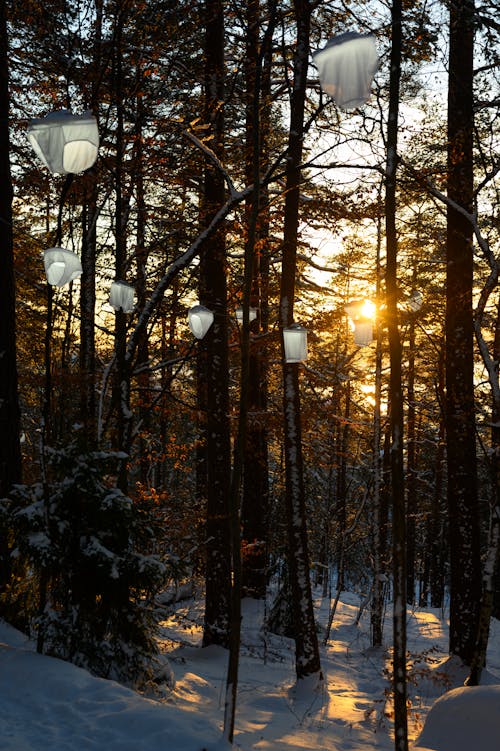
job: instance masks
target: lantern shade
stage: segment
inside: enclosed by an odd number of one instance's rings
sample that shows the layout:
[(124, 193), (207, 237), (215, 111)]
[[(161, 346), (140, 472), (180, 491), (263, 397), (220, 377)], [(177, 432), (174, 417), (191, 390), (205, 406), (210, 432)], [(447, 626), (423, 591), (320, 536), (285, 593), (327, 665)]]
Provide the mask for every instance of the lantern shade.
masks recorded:
[(410, 296), (408, 300), (406, 305), (407, 309), (410, 313), (417, 313), (421, 309), (423, 302), (423, 297), (422, 293), (418, 290), (414, 290)]
[[(254, 321), (257, 317), (258, 309), (250, 306), (249, 311), (249, 322)], [(243, 309), (240, 305), (240, 307), (236, 308), (235, 315), (239, 323), (243, 322)]]
[(345, 306), (345, 311), (352, 323), (354, 335), (354, 341), (357, 346), (366, 346), (370, 344), (373, 339), (373, 321), (372, 319), (376, 309), (375, 305), (369, 300), (357, 300), (352, 302)]
[(44, 250), (44, 265), (48, 283), (52, 286), (56, 286), (61, 287), (78, 278), (82, 273), (82, 266), (79, 257), (73, 252), (61, 247), (55, 247)]
[(307, 330), (297, 323), (293, 323), (291, 326), (283, 329), (283, 335), (285, 359), (286, 363), (297, 363), (307, 360)]
[(192, 307), (188, 312), (188, 319), (189, 327), (193, 335), (198, 339), (202, 339), (206, 334), (213, 322), (214, 318), (214, 313), (204, 306), (199, 304)]
[(134, 307), (134, 288), (128, 283), (118, 280), (111, 283), (109, 302), (111, 306), (117, 311), (121, 310), (125, 313), (129, 313), (133, 311)]
[(79, 173), (91, 167), (96, 161), (99, 143), (99, 137), (96, 119), (89, 110), (80, 115), (74, 114), (67, 110), (50, 113), (44, 118), (31, 120), (28, 125), (28, 138), (36, 154), (41, 161), (51, 172), (56, 174)]
[(378, 66), (378, 56), (374, 36), (370, 34), (360, 34), (356, 32), (347, 32), (331, 38), (323, 49), (313, 54), (313, 58), (318, 70), (322, 90), (327, 94), (342, 108), (348, 110), (361, 106), (369, 99), (373, 77)]
[(367, 320), (360, 320), (354, 322), (354, 341), (356, 345), (361, 347), (368, 346), (372, 342), (373, 338), (373, 325), (371, 321)]

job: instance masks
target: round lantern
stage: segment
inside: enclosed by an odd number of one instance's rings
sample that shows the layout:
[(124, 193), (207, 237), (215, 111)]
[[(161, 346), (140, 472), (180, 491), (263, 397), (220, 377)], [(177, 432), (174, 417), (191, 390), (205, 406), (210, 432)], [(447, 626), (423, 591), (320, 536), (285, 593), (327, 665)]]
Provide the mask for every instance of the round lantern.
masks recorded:
[(188, 312), (188, 321), (189, 327), (193, 335), (198, 339), (202, 339), (206, 334), (213, 322), (214, 318), (214, 313), (204, 306), (199, 304), (192, 307)]
[(79, 257), (73, 252), (61, 247), (55, 247), (44, 250), (44, 265), (48, 283), (53, 286), (61, 287), (78, 278), (82, 273), (82, 266)]
[(48, 114), (45, 118), (31, 120), (28, 125), (28, 138), (36, 154), (43, 164), (53, 173), (61, 174), (82, 172), (92, 166), (97, 158), (99, 142), (99, 137), (96, 119), (89, 110), (80, 115), (74, 114), (67, 110), (62, 110)]
[(294, 323), (290, 326), (283, 329), (283, 335), (285, 359), (287, 363), (299, 363), (307, 359), (307, 330), (297, 323)]
[(117, 311), (121, 310), (125, 313), (131, 313), (134, 308), (134, 289), (132, 286), (125, 282), (118, 280), (111, 283), (109, 302), (112, 307)]
[(370, 34), (360, 34), (356, 32), (347, 32), (331, 38), (323, 49), (313, 54), (313, 58), (318, 70), (322, 90), (327, 94), (342, 108), (347, 110), (354, 109), (365, 103), (369, 99), (373, 77), (378, 66), (378, 56), (374, 36)]

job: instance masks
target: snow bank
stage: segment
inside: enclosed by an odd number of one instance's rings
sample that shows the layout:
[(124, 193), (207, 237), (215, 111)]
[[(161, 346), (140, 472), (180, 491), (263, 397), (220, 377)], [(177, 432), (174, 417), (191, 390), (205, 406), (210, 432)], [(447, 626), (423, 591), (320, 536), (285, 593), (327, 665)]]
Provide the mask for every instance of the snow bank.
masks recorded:
[(94, 677), (84, 670), (64, 661), (37, 654), (22, 634), (4, 623), (0, 622), (0, 745), (1, 751), (96, 751), (105, 748), (109, 751), (164, 751), (169, 748), (179, 751), (223, 751), (229, 747), (221, 738), (221, 731), (202, 714), (186, 713), (170, 705), (150, 700), (115, 682)]
[(462, 687), (451, 690), (439, 698), (431, 708), (427, 716), (424, 727), (414, 747), (414, 751), (457, 751), (461, 749), (477, 749), (477, 751), (497, 751), (500, 743), (500, 685), (487, 685), (474, 687)]

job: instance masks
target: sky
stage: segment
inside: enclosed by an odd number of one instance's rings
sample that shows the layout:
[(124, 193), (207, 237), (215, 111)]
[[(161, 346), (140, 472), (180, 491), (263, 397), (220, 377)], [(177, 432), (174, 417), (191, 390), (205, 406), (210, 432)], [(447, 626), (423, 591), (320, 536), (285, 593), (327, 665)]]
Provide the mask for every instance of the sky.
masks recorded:
[[(0, 751), (228, 751), (229, 746), (222, 738), (227, 651), (217, 647), (201, 648), (202, 599), (180, 601), (161, 623), (160, 641), (175, 679), (175, 688), (166, 687), (152, 699), (111, 681), (100, 679), (68, 663), (38, 654), (24, 635), (0, 621)], [(262, 626), (267, 604), (251, 600), (244, 600), (240, 678), (236, 716), (234, 748), (244, 751), (384, 751), (394, 748), (389, 683), (383, 669), (387, 667), (387, 651), (370, 648), (368, 611), (355, 623), (361, 600), (356, 594), (344, 593), (338, 606), (328, 645), (321, 644), (328, 617), (329, 601), (318, 596), (315, 600), (324, 676), (323, 684), (315, 690), (306, 684), (297, 687), (294, 680), (293, 641), (268, 633)], [(409, 684), (410, 699), (409, 726), (412, 744), (421, 732), (418, 751), (498, 751), (500, 734), (500, 622), (493, 620), (487, 669), (483, 674), (483, 686), (463, 689), (465, 671), (447, 656), (447, 615), (429, 608), (408, 613)], [(388, 611), (385, 638), (390, 643), (390, 615)]]

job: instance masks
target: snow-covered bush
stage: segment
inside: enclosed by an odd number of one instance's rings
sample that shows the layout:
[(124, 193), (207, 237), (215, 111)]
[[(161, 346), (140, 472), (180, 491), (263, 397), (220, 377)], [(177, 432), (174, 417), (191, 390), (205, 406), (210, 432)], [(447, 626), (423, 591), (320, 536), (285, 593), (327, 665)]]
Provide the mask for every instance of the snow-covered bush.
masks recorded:
[(158, 672), (159, 657), (155, 640), (154, 597), (165, 581), (167, 567), (154, 552), (155, 524), (154, 510), (141, 496), (134, 502), (113, 484), (119, 454), (99, 451), (80, 454), (76, 443), (62, 450), (48, 450), (48, 482), (16, 486), (9, 498), (0, 502), (1, 528), (10, 530), (14, 580), (24, 587), (30, 582), (31, 598), (23, 598), (24, 618), (37, 638), (40, 651), (68, 660), (100, 676), (112, 678), (133, 685), (143, 685)]

